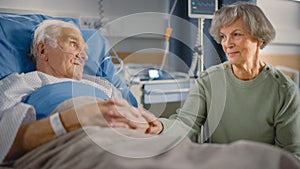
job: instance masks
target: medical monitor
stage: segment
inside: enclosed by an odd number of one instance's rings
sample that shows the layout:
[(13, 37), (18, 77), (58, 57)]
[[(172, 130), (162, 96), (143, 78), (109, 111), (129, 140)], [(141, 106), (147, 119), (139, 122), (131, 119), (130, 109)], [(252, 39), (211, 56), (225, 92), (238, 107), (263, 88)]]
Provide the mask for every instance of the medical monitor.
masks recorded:
[(188, 13), (190, 18), (200, 18), (207, 19), (213, 18), (214, 11), (215, 12), (218, 8), (218, 0), (188, 0)]

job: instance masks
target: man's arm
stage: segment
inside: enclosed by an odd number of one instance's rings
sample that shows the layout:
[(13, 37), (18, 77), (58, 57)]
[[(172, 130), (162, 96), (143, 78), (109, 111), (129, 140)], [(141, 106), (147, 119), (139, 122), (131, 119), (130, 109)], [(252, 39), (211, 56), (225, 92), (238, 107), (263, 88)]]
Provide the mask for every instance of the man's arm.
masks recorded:
[(28, 152), (39, 146), (51, 141), (55, 139), (56, 137), (51, 127), (49, 120), (49, 118), (46, 118), (41, 120), (29, 123), (21, 126), (18, 131), (14, 141), (13, 145), (10, 150), (6, 156), (4, 161), (12, 160), (16, 159), (20, 157), (27, 152)]
[[(91, 126), (114, 127), (118, 127), (138, 129), (144, 133), (149, 126), (147, 122), (142, 117), (138, 110), (130, 106), (126, 101), (122, 100), (109, 100), (100, 102), (96, 104), (95, 103), (82, 106), (78, 108), (71, 108), (67, 110), (60, 113), (60, 117), (64, 127), (68, 133), (79, 128), (82, 126)], [(51, 126), (50, 122), (49, 117), (40, 120), (23, 125), (19, 129), (17, 135), (15, 139), (12, 147), (9, 152), (5, 157), (5, 161), (17, 159), (26, 153), (57, 138)]]

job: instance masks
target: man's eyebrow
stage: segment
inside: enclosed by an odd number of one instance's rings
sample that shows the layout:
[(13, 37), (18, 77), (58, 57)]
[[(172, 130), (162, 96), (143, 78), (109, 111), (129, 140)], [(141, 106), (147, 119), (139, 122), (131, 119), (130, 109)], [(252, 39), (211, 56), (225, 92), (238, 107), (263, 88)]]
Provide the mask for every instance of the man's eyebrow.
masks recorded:
[(77, 41), (79, 41), (79, 38), (77, 36), (70, 34), (69, 34), (66, 36), (70, 39)]

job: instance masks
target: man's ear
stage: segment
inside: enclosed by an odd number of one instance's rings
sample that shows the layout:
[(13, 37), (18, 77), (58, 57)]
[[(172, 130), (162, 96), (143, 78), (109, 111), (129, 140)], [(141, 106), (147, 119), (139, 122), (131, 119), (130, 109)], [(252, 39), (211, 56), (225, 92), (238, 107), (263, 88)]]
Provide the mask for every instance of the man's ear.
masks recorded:
[(41, 59), (47, 61), (48, 59), (48, 58), (46, 54), (46, 47), (45, 43), (40, 43), (37, 45), (37, 49), (38, 55), (40, 58)]

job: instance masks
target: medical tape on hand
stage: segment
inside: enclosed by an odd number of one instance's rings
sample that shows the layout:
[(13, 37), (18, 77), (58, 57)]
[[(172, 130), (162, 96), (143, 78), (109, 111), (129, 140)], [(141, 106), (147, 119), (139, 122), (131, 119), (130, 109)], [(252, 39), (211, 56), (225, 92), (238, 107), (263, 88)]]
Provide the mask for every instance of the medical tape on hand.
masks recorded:
[(58, 112), (54, 113), (54, 114), (50, 116), (50, 123), (54, 132), (55, 133), (57, 137), (67, 134), (67, 132), (63, 125), (61, 121), (60, 116)]

